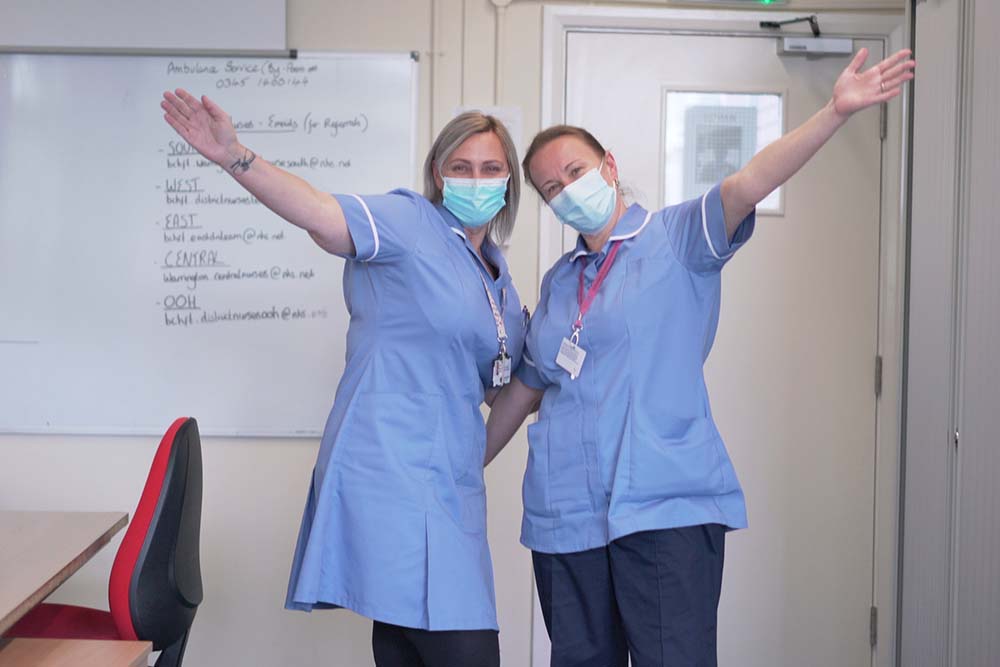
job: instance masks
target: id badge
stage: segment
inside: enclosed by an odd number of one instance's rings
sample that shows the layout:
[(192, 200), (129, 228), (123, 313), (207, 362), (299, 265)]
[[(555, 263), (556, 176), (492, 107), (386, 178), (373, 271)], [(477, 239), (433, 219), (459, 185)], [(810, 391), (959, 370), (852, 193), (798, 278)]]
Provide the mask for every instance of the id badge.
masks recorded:
[(493, 369), (493, 388), (501, 387), (509, 383), (511, 379), (511, 359), (509, 355), (505, 354), (501, 354), (494, 360)]
[(587, 351), (569, 339), (563, 338), (556, 360), (556, 364), (568, 372), (572, 380), (575, 380), (579, 375), (583, 365)]

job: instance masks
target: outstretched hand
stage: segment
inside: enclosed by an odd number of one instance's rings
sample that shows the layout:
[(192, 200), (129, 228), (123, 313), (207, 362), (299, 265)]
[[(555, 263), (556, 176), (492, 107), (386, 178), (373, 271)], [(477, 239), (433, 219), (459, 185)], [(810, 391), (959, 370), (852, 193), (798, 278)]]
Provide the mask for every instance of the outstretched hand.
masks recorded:
[(833, 90), (833, 105), (836, 112), (845, 118), (860, 110), (876, 104), (885, 102), (899, 95), (902, 90), (902, 84), (914, 78), (913, 70), (916, 64), (910, 57), (911, 53), (909, 49), (900, 50), (867, 70), (860, 71), (868, 58), (869, 52), (867, 48), (862, 48), (838, 78)]
[(234, 127), (228, 114), (205, 95), (199, 100), (183, 89), (178, 89), (174, 92), (165, 91), (161, 105), (165, 112), (165, 120), (187, 142), (206, 158), (218, 164), (230, 161), (242, 153)]

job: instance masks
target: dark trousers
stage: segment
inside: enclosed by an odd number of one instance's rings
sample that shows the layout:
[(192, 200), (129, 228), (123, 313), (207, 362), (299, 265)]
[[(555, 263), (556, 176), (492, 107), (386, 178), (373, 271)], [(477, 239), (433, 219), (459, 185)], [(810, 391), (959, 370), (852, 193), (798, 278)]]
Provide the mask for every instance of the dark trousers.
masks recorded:
[(431, 631), (403, 627), (374, 621), (372, 636), (373, 651), (376, 667), (500, 667), (498, 633), (494, 630)]
[(605, 547), (567, 554), (533, 553), (535, 576), (545, 624), (552, 642), (551, 667), (626, 667), (630, 655), (632, 667), (717, 667), (717, 610), (720, 597), (724, 555), (725, 529), (718, 524), (634, 533), (614, 541)]

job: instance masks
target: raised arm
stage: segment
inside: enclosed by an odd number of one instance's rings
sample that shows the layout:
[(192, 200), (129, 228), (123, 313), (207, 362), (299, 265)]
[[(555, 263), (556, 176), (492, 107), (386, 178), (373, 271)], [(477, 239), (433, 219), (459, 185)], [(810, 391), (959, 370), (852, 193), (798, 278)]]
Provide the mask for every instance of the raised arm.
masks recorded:
[(331, 253), (352, 256), (355, 250), (342, 209), (333, 196), (317, 190), (304, 180), (269, 163), (241, 144), (228, 114), (205, 95), (199, 100), (181, 88), (173, 92), (165, 92), (161, 106), (165, 112), (165, 120), (186, 141), (207, 159), (213, 161), (233, 176), (236, 181), (270, 209), (289, 222), (307, 231), (318, 245)]
[(487, 439), (484, 466), (489, 464), (507, 444), (529, 414), (536, 410), (544, 392), (530, 387), (516, 377), (502, 389), (493, 401), (487, 424)]
[(806, 122), (763, 149), (744, 167), (724, 180), (720, 186), (728, 236), (732, 238), (738, 226), (769, 193), (784, 183), (801, 168), (854, 113), (875, 104), (887, 102), (901, 93), (903, 83), (914, 78), (915, 61), (909, 58), (911, 52), (906, 49), (899, 51), (864, 72), (860, 71), (868, 56), (868, 49), (862, 48), (838, 78), (830, 101)]

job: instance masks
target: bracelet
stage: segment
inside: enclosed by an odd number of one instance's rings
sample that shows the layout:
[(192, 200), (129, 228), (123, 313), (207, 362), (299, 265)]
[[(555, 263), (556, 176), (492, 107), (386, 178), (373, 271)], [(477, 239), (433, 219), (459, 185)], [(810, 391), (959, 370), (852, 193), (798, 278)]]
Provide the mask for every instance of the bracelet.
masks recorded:
[(235, 160), (230, 167), (230, 170), (235, 174), (244, 173), (249, 170), (251, 163), (255, 160), (256, 156), (254, 152), (246, 148), (243, 158)]

